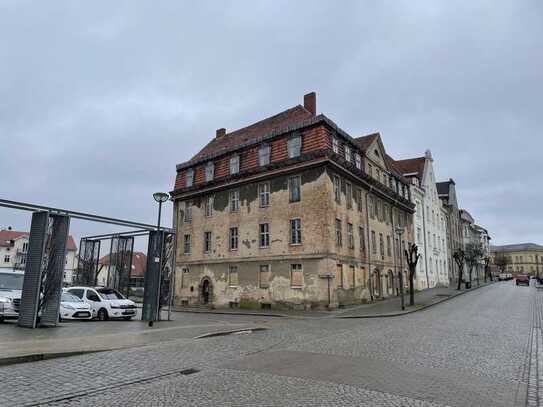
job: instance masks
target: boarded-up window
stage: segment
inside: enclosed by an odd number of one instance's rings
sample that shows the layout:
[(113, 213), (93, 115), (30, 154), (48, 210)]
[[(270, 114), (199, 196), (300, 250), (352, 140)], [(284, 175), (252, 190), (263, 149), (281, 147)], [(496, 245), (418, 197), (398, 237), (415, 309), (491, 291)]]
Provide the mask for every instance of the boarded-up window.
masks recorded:
[(259, 278), (260, 288), (269, 288), (269, 283), (271, 275), (270, 269), (270, 265), (260, 265), (259, 272)]
[(299, 288), (303, 286), (303, 272), (302, 265), (300, 264), (291, 264), (291, 287), (295, 288)]
[(229, 286), (234, 287), (235, 287), (239, 285), (238, 268), (237, 266), (231, 266), (233, 265), (229, 266), (228, 277), (228, 282)]
[(344, 288), (344, 283), (343, 268), (342, 264), (337, 264), (336, 276), (337, 286), (339, 288)]

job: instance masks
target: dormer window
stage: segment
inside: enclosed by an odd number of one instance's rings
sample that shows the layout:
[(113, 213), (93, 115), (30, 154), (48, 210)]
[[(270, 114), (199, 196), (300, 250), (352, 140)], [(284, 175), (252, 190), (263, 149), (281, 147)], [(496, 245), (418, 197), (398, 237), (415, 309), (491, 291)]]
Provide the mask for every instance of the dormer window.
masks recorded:
[(194, 170), (192, 169), (188, 169), (186, 173), (186, 187), (190, 187), (193, 185), (194, 179)]
[(236, 155), (230, 158), (230, 174), (235, 174), (239, 173), (240, 162), (240, 158), (239, 155)]
[(289, 138), (287, 143), (288, 151), (288, 158), (292, 158), (299, 157), (301, 153), (301, 136), (295, 136), (290, 138)]
[(270, 145), (266, 144), (263, 145), (259, 147), (259, 165), (262, 166), (268, 165), (270, 163), (271, 147)]
[(374, 150), (374, 154), (378, 157), (380, 157), (379, 151), (376, 149)]
[(347, 162), (351, 162), (351, 150), (349, 146), (347, 145), (346, 144), (344, 148), (345, 150), (345, 159)]
[(355, 165), (357, 169), (361, 170), (361, 158), (360, 154), (356, 153), (355, 154)]
[(335, 154), (339, 154), (339, 142), (337, 138), (338, 137), (332, 137), (332, 147), (333, 151)]
[(214, 164), (213, 162), (209, 162), (206, 164), (205, 171), (205, 176), (206, 182), (211, 181), (213, 180), (214, 176)]

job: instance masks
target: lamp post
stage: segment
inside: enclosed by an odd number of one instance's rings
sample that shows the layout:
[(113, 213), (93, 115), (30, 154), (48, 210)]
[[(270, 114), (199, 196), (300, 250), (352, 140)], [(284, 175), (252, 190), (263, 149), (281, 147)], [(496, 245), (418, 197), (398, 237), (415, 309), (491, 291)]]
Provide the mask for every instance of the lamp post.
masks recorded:
[(399, 226), (395, 228), (395, 232), (398, 236), (399, 252), (399, 267), (400, 265), (399, 276), (400, 291), (401, 307), (402, 311), (405, 310), (404, 293), (403, 271), (402, 252), (402, 236), (405, 230), (405, 228)]
[(160, 294), (161, 290), (162, 270), (162, 253), (163, 249), (162, 247), (163, 243), (163, 239), (161, 233), (161, 216), (162, 204), (169, 199), (169, 194), (162, 192), (155, 192), (153, 195), (154, 200), (159, 204), (158, 218), (157, 225), (157, 235), (160, 240), (159, 243), (159, 253), (158, 257), (159, 269), (159, 277), (157, 286), (156, 297), (156, 309), (155, 320), (160, 320)]

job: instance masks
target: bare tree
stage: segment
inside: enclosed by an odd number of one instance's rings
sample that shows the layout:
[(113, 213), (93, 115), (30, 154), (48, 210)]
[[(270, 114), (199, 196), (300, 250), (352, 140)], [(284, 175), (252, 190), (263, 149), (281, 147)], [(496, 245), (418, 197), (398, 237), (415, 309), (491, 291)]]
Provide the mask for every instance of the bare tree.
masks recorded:
[[(473, 269), (477, 267), (480, 263), (484, 256), (484, 252), (480, 243), (471, 242), (466, 244), (465, 251), (465, 258), (466, 262), (469, 267), (469, 281), (471, 285), (472, 279), (472, 275)], [(477, 282), (479, 286), (479, 273), (477, 273)]]
[(405, 250), (405, 254), (409, 269), (409, 287), (410, 301), (409, 305), (412, 306), (414, 305), (414, 278), (416, 271), (417, 264), (421, 254), (418, 254), (418, 246), (413, 243)]
[(458, 267), (458, 281), (457, 290), (461, 290), (461, 284), (463, 280), (463, 274), (464, 264), (465, 254), (463, 250), (459, 248), (456, 251), (453, 255), (453, 257)]

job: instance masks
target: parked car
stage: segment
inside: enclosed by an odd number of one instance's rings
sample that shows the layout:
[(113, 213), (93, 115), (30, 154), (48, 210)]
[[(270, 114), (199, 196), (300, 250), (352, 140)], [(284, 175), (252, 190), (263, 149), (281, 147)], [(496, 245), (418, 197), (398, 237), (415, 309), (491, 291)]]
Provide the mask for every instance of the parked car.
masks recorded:
[(20, 271), (0, 271), (0, 323), (5, 319), (14, 318), (14, 319), (18, 318), (21, 299), (22, 290), (24, 275), (24, 273)]
[(70, 287), (65, 291), (81, 299), (91, 306), (93, 317), (103, 321), (114, 318), (122, 318), (128, 321), (136, 315), (136, 304), (132, 301), (128, 299), (115, 289), (102, 287)]
[(88, 320), (93, 318), (92, 308), (90, 304), (84, 302), (83, 300), (76, 296), (66, 292), (62, 292), (61, 299), (59, 314), (59, 320), (68, 319), (81, 319)]
[(511, 280), (513, 279), (513, 277), (511, 273), (500, 273), (498, 277), (499, 282), (500, 281), (504, 281)]
[(528, 286), (530, 285), (530, 275), (526, 274), (518, 274), (516, 277), (516, 285), (524, 284)]

